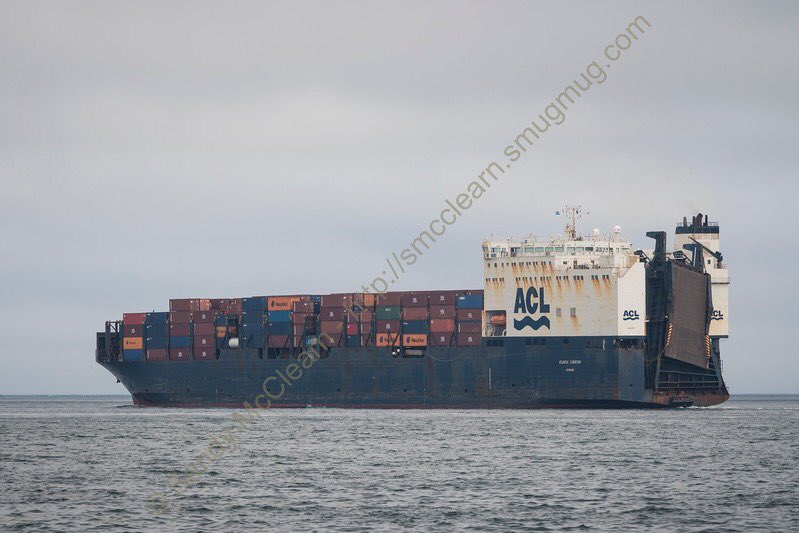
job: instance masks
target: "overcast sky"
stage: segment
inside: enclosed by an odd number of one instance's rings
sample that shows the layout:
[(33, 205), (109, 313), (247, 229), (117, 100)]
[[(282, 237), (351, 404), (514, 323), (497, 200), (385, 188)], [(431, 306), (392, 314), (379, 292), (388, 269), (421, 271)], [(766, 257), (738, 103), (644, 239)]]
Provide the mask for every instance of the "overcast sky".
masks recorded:
[(123, 312), (166, 308), (169, 297), (231, 297), (273, 293), (350, 291), (383, 272), (385, 255), (402, 248), (491, 161), (499, 159), (505, 146), (640, 14), (653, 25), (568, 112), (565, 122), (549, 131), (397, 284), (399, 290), (482, 287), (480, 243), (486, 235), (558, 234), (562, 220), (553, 213), (567, 203), (580, 203), (589, 210), (582, 229), (620, 227), (636, 246), (650, 246), (645, 230), (667, 229), (671, 245), (675, 221), (702, 210), (721, 223), (722, 248), (731, 272), (731, 338), (722, 343), (725, 376), (732, 392), (799, 392), (799, 354), (796, 349), (797, 177), (798, 144), (799, 10), (795, 2), (642, 3), (508, 2), (258, 2), (254, 3), (0, 2), (0, 230), (4, 249), (0, 263), (0, 393), (124, 393), (113, 377), (94, 362), (95, 331)]

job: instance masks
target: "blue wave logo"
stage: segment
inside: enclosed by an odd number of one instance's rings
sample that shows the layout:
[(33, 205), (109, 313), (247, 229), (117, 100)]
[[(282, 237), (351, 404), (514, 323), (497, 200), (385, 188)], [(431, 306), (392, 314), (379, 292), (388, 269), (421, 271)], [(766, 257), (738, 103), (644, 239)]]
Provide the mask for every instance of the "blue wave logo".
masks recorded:
[(639, 314), (637, 310), (625, 310), (623, 314), (623, 321), (639, 320), (640, 318)]
[(721, 320), (725, 319), (723, 313), (719, 310), (714, 310), (711, 316), (711, 320)]
[(514, 328), (519, 331), (523, 330), (526, 327), (530, 327), (534, 330), (538, 330), (543, 326), (550, 328), (550, 321), (548, 317), (542, 316), (537, 319), (528, 316), (519, 320), (514, 318)]

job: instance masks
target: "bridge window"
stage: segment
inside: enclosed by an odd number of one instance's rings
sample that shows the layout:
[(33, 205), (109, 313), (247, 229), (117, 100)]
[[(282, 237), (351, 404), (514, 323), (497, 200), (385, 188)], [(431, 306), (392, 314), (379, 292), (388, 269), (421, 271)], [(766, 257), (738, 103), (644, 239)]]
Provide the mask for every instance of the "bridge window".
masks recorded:
[(570, 307), (570, 317), (574, 318), (575, 316), (576, 318), (576, 308), (572, 307), (571, 309)]

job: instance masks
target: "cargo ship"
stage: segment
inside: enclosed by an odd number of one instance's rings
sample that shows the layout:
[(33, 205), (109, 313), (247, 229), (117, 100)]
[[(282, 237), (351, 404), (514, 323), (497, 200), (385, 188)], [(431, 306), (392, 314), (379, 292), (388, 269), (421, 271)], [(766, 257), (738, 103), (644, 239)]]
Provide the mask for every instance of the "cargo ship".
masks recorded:
[(169, 300), (169, 311), (124, 313), (121, 320), (110, 320), (96, 337), (96, 360), (122, 382), (139, 406), (418, 408), (523, 408), (566, 407), (631, 408), (709, 406), (724, 402), (729, 396), (722, 374), (720, 340), (728, 337), (728, 271), (720, 252), (718, 224), (699, 214), (676, 225), (673, 250), (667, 251), (666, 231), (648, 231), (651, 249), (638, 249), (622, 238), (619, 226), (603, 237), (597, 228), (586, 236), (577, 235), (578, 208), (569, 208), (562, 237), (491, 240), (482, 242), (484, 277), (481, 289), (287, 295)]

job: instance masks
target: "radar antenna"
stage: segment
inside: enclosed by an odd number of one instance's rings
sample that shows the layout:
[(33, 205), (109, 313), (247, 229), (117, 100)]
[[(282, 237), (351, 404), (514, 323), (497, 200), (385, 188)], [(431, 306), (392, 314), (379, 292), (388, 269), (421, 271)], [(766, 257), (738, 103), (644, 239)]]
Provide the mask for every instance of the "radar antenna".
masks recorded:
[(577, 222), (582, 219), (583, 210), (580, 205), (572, 206), (566, 205), (563, 210), (563, 214), (566, 216), (565, 235), (569, 240), (577, 240)]

